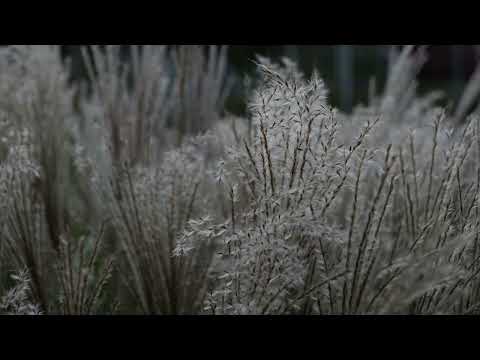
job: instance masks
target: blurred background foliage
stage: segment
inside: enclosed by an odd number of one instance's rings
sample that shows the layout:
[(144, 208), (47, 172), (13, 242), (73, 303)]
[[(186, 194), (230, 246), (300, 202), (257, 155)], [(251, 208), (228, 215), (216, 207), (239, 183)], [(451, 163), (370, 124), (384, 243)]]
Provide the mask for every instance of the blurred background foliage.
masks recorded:
[[(277, 60), (284, 55), (297, 61), (307, 77), (316, 69), (325, 80), (330, 90), (331, 104), (347, 112), (351, 110), (353, 105), (364, 103), (368, 97), (369, 84), (375, 78), (377, 92), (382, 90), (387, 71), (389, 54), (391, 48), (399, 45), (257, 45), (253, 46), (245, 45), (229, 45), (229, 51), (230, 73), (237, 81), (231, 97), (228, 101), (228, 111), (241, 115), (245, 110), (243, 83), (243, 78), (247, 75), (252, 76), (255, 72), (255, 65), (253, 61), (257, 53)], [(478, 56), (478, 47), (474, 45), (432, 45), (428, 47), (429, 60), (419, 77), (420, 94), (433, 90), (442, 90), (454, 102), (458, 99), (465, 84), (475, 69)], [(80, 79), (85, 77), (85, 71), (83, 67), (80, 48), (85, 45), (63, 45), (64, 56), (72, 59), (73, 67), (73, 79)]]

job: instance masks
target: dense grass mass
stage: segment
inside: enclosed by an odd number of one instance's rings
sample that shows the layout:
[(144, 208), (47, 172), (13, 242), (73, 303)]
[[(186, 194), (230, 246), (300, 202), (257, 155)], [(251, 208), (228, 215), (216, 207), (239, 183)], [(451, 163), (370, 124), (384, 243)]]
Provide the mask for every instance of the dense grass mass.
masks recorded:
[(58, 45), (14, 45), (0, 52), (0, 312), (6, 314), (88, 315), (99, 314), (210, 315), (447, 314), (477, 314), (480, 303), (480, 120), (473, 106), (480, 91), (478, 74), (474, 75), (457, 107), (439, 108), (440, 93), (418, 97), (416, 77), (425, 60), (423, 50), (408, 46), (393, 56), (384, 93), (378, 94), (371, 87), (369, 102), (347, 115), (329, 106), (328, 88), (317, 73), (307, 80), (289, 58), (277, 64), (258, 56), (258, 77), (247, 81), (248, 117), (239, 119), (223, 111), (232, 84), (228, 77), (225, 49), (212, 46), (207, 54), (195, 46), (180, 46), (170, 51), (160, 45), (131, 46), (127, 62), (118, 45), (92, 46), (83, 53), (89, 76), (88, 84), (69, 83), (69, 63), (62, 63)]

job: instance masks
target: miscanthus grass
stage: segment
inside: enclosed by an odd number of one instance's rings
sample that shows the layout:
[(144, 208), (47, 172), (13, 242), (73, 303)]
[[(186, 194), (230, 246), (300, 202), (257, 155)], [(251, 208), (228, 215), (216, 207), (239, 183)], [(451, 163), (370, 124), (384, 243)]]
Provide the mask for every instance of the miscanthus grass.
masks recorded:
[(0, 263), (2, 296), (0, 311), (7, 314), (54, 314), (77, 315), (106, 314), (196, 315), (287, 314), (319, 315), (340, 314), (474, 314), (479, 310), (480, 292), (479, 194), (480, 186), (480, 120), (474, 106), (479, 92), (478, 75), (474, 75), (457, 107), (448, 111), (437, 106), (441, 93), (418, 95), (416, 77), (425, 61), (424, 49), (410, 46), (392, 56), (387, 82), (381, 95), (372, 86), (368, 103), (356, 107), (351, 115), (330, 107), (328, 89), (318, 72), (308, 80), (288, 58), (276, 63), (260, 56), (257, 60), (258, 76), (248, 89), (248, 115), (243, 119), (224, 113), (224, 103), (230, 89), (225, 48), (184, 46), (172, 49), (154, 45), (121, 47), (116, 45), (86, 47), (83, 57), (89, 80), (87, 84), (70, 84), (68, 63), (62, 62), (57, 45), (14, 45), (0, 53)]

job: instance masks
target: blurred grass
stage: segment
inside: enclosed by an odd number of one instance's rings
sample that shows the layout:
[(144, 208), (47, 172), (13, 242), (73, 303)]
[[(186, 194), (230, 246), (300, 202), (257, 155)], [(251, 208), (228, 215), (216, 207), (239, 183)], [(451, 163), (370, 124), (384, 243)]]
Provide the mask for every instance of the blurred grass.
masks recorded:
[[(229, 50), (229, 58), (232, 71), (237, 80), (235, 89), (227, 101), (227, 111), (240, 115), (244, 115), (246, 110), (245, 97), (242, 80), (246, 75), (254, 76), (256, 68), (254, 62), (256, 54), (269, 57), (277, 60), (281, 57), (286, 55), (284, 46), (272, 45), (230, 45)], [(310, 77), (316, 68), (320, 75), (325, 81), (330, 91), (330, 104), (345, 111), (350, 111), (350, 108), (342, 108), (342, 91), (339, 85), (336, 51), (337, 45), (295, 45), (295, 50), (296, 60), (305, 74)], [(378, 45), (352, 45), (354, 49), (354, 75), (353, 104), (367, 103), (370, 78), (376, 78), (377, 93), (382, 91), (386, 79), (387, 67), (386, 53), (382, 54)], [(455, 101), (461, 96), (460, 92), (465, 83), (464, 79), (454, 82), (445, 74), (444, 78), (421, 80), (419, 86), (420, 93), (425, 93), (434, 90), (443, 90), (447, 96)], [(72, 57), (73, 63), (73, 71), (72, 78), (79, 79), (84, 77), (84, 73), (78, 45), (65, 45), (68, 55)]]

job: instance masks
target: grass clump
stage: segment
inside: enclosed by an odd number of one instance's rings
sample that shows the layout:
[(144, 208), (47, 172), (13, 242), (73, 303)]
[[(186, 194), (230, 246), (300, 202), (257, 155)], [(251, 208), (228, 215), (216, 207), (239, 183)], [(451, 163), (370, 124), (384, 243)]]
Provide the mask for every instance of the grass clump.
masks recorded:
[[(258, 76), (249, 97), (247, 118), (237, 118), (222, 112), (229, 86), (224, 48), (211, 47), (207, 54), (197, 47), (181, 46), (171, 51), (157, 45), (131, 46), (125, 63), (119, 45), (93, 46), (83, 54), (90, 78), (89, 86), (68, 83), (68, 65), (61, 62), (57, 45), (17, 45), (0, 53), (0, 207), (0, 261), (2, 298), (0, 309), (3, 313), (84, 315), (121, 313), (166, 315), (369, 314), (473, 314), (478, 311), (480, 282), (479, 273), (480, 120), (476, 111), (468, 113), (476, 97), (478, 83), (474, 76), (456, 110), (448, 111), (437, 106), (440, 94), (417, 95), (415, 77), (424, 62), (423, 50), (408, 46), (393, 58), (384, 93), (371, 92), (369, 102), (347, 115), (329, 106), (329, 91), (317, 72), (308, 80), (288, 58), (276, 65), (264, 57), (257, 58)], [(15, 273), (14, 283), (5, 274)]]

